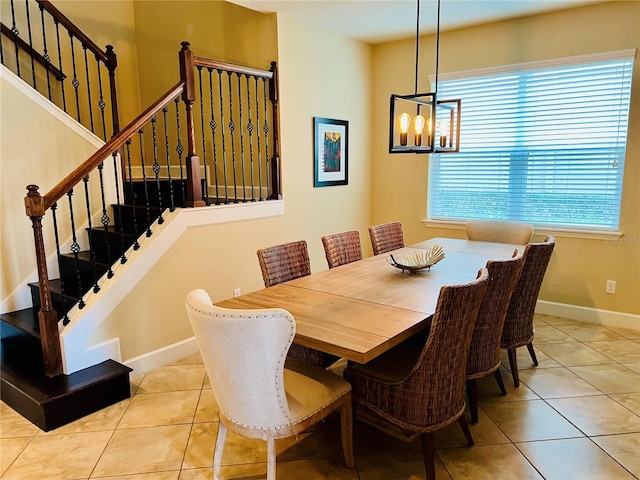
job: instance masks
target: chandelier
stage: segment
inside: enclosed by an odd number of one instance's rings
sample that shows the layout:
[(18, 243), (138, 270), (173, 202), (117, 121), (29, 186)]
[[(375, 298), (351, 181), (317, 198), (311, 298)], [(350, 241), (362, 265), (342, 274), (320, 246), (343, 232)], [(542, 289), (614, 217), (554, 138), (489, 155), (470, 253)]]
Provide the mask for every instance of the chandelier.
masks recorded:
[(434, 91), (427, 93), (418, 93), (419, 40), (420, 18), (420, 0), (416, 0), (417, 6), (414, 94), (404, 95), (392, 94), (390, 100), (389, 153), (455, 153), (459, 151), (461, 99), (445, 100), (439, 100), (437, 91), (438, 81), (440, 31), (440, 0), (437, 4), (436, 55), (436, 63)]

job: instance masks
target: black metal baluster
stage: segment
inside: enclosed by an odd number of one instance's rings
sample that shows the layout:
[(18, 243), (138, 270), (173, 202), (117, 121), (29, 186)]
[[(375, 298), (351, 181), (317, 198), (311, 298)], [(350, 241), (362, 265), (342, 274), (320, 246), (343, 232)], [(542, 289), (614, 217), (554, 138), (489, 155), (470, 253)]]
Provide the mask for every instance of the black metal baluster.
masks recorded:
[[(61, 52), (61, 48), (59, 28), (59, 23), (58, 19), (54, 18), (54, 22), (56, 27), (56, 36), (57, 42), (58, 56), (60, 71), (63, 72), (63, 66)], [(67, 112), (64, 77), (61, 81), (62, 98), (63, 104), (63, 111)]]
[[(25, 0), (25, 5), (26, 17), (28, 33), (29, 45), (33, 53), (33, 45), (31, 28), (30, 15), (29, 0)], [(30, 54), (32, 73), (33, 84), (33, 88), (37, 90), (37, 86), (36, 77), (34, 55)]]
[(93, 117), (93, 108), (91, 96), (91, 87), (90, 82), (88, 62), (87, 53), (87, 45), (83, 44), (85, 67), (86, 79), (87, 83), (86, 83), (88, 98), (88, 107), (90, 119), (90, 124), (92, 133), (96, 133), (95, 132)]
[(251, 109), (251, 99), (249, 75), (246, 75), (247, 93), (248, 117), (247, 130), (249, 134), (249, 142), (250, 164), (250, 172), (251, 194), (251, 202), (255, 202), (255, 200), (254, 166), (253, 153), (253, 134), (254, 126), (252, 122)]
[[(258, 165), (258, 175), (259, 201), (263, 201), (262, 180), (262, 162), (261, 158), (262, 154), (261, 147), (261, 136), (258, 130), (257, 133), (257, 149), (258, 153), (257, 157)], [(254, 77), (255, 81), (256, 105), (256, 125), (259, 129), (260, 122), (259, 107), (259, 98), (258, 81), (258, 77)]]
[(81, 124), (81, 118), (79, 102), (79, 90), (78, 90), (80, 83), (77, 77), (76, 65), (75, 58), (75, 52), (73, 38), (73, 33), (69, 32), (70, 41), (72, 58), (73, 74), (72, 84), (75, 90), (75, 94), (77, 111), (77, 121)]
[(182, 155), (184, 151), (184, 148), (181, 141), (179, 108), (180, 104), (180, 99), (179, 97), (174, 100), (176, 109), (176, 117), (177, 139), (177, 143), (176, 150), (178, 154), (179, 158), (180, 183), (181, 187), (182, 201), (181, 205), (184, 205), (186, 199), (185, 184), (183, 164), (183, 160)]
[(232, 161), (232, 168), (234, 191), (234, 203), (238, 202), (236, 171), (235, 139), (235, 124), (233, 120), (233, 105), (232, 82), (231, 78), (232, 76), (232, 72), (227, 72), (228, 76), (229, 94), (229, 129), (231, 133)]
[(174, 193), (173, 188), (170, 157), (169, 142), (168, 132), (167, 119), (168, 108), (165, 106), (162, 111), (163, 113), (163, 123), (164, 129), (165, 147), (166, 157), (167, 171), (169, 186), (169, 206), (170, 212), (174, 212), (175, 208)]
[[(125, 245), (123, 214), (123, 208), (124, 206), (121, 201), (120, 194), (120, 189), (118, 172), (120, 168), (121, 164), (118, 160), (117, 152), (112, 153), (115, 183), (116, 195), (116, 207), (119, 213), (119, 231), (122, 244)], [(110, 222), (109, 218), (106, 214), (104, 195), (103, 196), (103, 217), (101, 219), (106, 231), (108, 231), (108, 226)], [(120, 263), (123, 264), (127, 261), (125, 250), (123, 248), (120, 259)], [(111, 262), (109, 262), (108, 278), (112, 278), (113, 274), (111, 267)], [(127, 180), (123, 178), (123, 193), (124, 191), (124, 182)]]
[(214, 107), (214, 97), (213, 86), (212, 73), (213, 69), (210, 67), (208, 68), (209, 78), (209, 82), (210, 90), (209, 94), (210, 98), (210, 121), (209, 125), (211, 129), (212, 141), (213, 156), (214, 168), (214, 177), (216, 196), (215, 205), (220, 205), (219, 198), (218, 171), (217, 152), (215, 136), (217, 125), (215, 118)]
[(14, 43), (16, 59), (16, 63), (17, 73), (18, 77), (22, 78), (20, 72), (19, 49), (18, 41), (17, 40), (19, 36), (19, 31), (16, 25), (15, 16), (15, 9), (14, 0), (11, 0), (12, 25), (11, 32), (14, 38)]
[(45, 66), (47, 82), (48, 98), (50, 101), (52, 100), (51, 89), (50, 73), (49, 68), (51, 61), (49, 54), (48, 56), (47, 40), (45, 23), (44, 8), (40, 3), (39, 7), (41, 15), (41, 20), (42, 32), (44, 48), (43, 60), (45, 61)]
[[(108, 239), (110, 219), (107, 213), (107, 209), (105, 197), (103, 173), (104, 163), (103, 161), (98, 167), (100, 185), (102, 213), (101, 218), (101, 222), (105, 235), (105, 239)], [(106, 241), (106, 248), (107, 260), (106, 262), (108, 266), (107, 277), (112, 278), (114, 274), (112, 270), (112, 255), (110, 242)], [(118, 204), (119, 202), (119, 193), (117, 189), (118, 187), (116, 183), (116, 193), (118, 196)], [(94, 256), (94, 262), (95, 260), (95, 254)], [(124, 241), (122, 243), (124, 246)], [(116, 181), (117, 183), (117, 176)]]
[(105, 107), (106, 105), (104, 101), (102, 84), (101, 75), (101, 67), (100, 69), (101, 63), (96, 55), (97, 74), (99, 85), (99, 95), (100, 101), (99, 99), (98, 105), (100, 109), (102, 123), (103, 133), (103, 139), (105, 142), (107, 141), (106, 136)]
[(206, 150), (206, 142), (204, 124), (204, 101), (202, 91), (202, 66), (197, 66), (198, 74), (199, 87), (201, 124), (202, 140), (202, 157), (204, 169), (204, 186), (203, 197), (207, 206), (210, 205), (209, 192), (208, 169), (208, 164)]
[(270, 170), (269, 144), (268, 135), (270, 128), (268, 122), (267, 97), (267, 79), (263, 77), (263, 94), (264, 116), (264, 122), (263, 126), (265, 149), (265, 172), (267, 192), (267, 199), (271, 197), (270, 184), (269, 178)]
[(228, 197), (227, 167), (227, 157), (225, 141), (225, 133), (224, 118), (223, 103), (222, 80), (221, 73), (222, 75), (222, 70), (217, 70), (218, 76), (219, 91), (220, 109), (220, 115), (221, 135), (222, 143), (223, 165), (223, 178), (225, 194), (225, 199), (224, 203), (229, 204)]
[(164, 219), (162, 213), (164, 206), (162, 200), (161, 184), (159, 175), (160, 171), (160, 166), (158, 162), (157, 153), (157, 135), (156, 128), (157, 118), (154, 116), (151, 120), (152, 128), (153, 154), (153, 158), (154, 162), (152, 168), (155, 176), (157, 191), (158, 189), (158, 202), (160, 209), (160, 214), (158, 218), (158, 224), (164, 223)]
[(89, 176), (86, 176), (83, 180), (84, 185), (85, 199), (85, 203), (87, 215), (88, 223), (88, 230), (89, 254), (93, 269), (93, 292), (98, 293), (100, 289), (98, 283), (97, 270), (95, 248), (93, 243), (92, 234), (92, 223), (90, 203), (89, 194), (88, 188)]
[(152, 235), (151, 227), (151, 220), (150, 207), (148, 187), (147, 183), (146, 174), (146, 168), (144, 156), (143, 140), (144, 130), (140, 129), (138, 132), (139, 136), (140, 154), (141, 165), (142, 173), (142, 178), (144, 190), (146, 215), (146, 236), (149, 237)]
[(68, 317), (68, 312), (66, 299), (65, 294), (65, 283), (64, 278), (62, 274), (63, 270), (61, 266), (61, 253), (59, 235), (57, 219), (57, 203), (54, 203), (51, 207), (53, 218), (54, 231), (59, 272), (60, 272), (60, 283), (61, 293), (63, 300), (62, 305), (62, 309), (63, 325), (67, 325), (70, 321)]
[(241, 95), (241, 74), (237, 72), (238, 86), (239, 112), (240, 130), (241, 161), (242, 184), (243, 190), (243, 202), (247, 202), (246, 192), (245, 169), (245, 156), (243, 126), (242, 96)]
[(85, 305), (83, 298), (82, 280), (81, 276), (79, 262), (79, 257), (80, 247), (77, 240), (72, 198), (73, 194), (73, 188), (67, 193), (69, 204), (72, 239), (71, 251), (74, 255), (78, 290), (79, 301), (78, 306), (81, 310)]
[(134, 235), (135, 239), (134, 244), (134, 250), (138, 250), (140, 247), (138, 240), (138, 234), (137, 217), (136, 204), (137, 196), (133, 182), (132, 169), (131, 154), (130, 150), (131, 142), (131, 138), (125, 142), (127, 156), (128, 172), (129, 180), (130, 198), (132, 206), (132, 215)]

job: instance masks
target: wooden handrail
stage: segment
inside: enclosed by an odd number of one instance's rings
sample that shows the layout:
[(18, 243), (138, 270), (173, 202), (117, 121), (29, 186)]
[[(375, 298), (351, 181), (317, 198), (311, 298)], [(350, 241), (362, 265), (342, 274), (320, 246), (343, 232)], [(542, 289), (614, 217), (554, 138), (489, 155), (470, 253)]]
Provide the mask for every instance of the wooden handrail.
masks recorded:
[(40, 6), (49, 13), (56, 19), (85, 46), (101, 60), (106, 64), (109, 60), (107, 54), (90, 39), (70, 20), (61, 12), (48, 0), (37, 0)]
[(62, 81), (67, 77), (63, 73), (50, 62), (45, 61), (43, 55), (38, 52), (30, 45), (17, 35), (14, 35), (12, 31), (9, 27), (2, 23), (0, 25), (1, 33), (13, 40), (16, 44), (36, 61), (42, 65), (53, 74), (58, 81)]
[(170, 89), (158, 100), (148, 108), (126, 127), (118, 133), (109, 141), (88, 159), (63, 180), (50, 190), (44, 197), (43, 206), (43, 210), (47, 210), (72, 188), (84, 178), (109, 156), (123, 146), (127, 140), (131, 137), (152, 118), (162, 110), (166, 105), (183, 92), (184, 86), (184, 82), (178, 82), (175, 86)]
[(242, 74), (270, 79), (273, 77), (273, 72), (265, 70), (256, 69), (217, 61), (201, 57), (194, 56), (193, 58), (195, 66), (199, 66), (204, 67), (234, 72)]

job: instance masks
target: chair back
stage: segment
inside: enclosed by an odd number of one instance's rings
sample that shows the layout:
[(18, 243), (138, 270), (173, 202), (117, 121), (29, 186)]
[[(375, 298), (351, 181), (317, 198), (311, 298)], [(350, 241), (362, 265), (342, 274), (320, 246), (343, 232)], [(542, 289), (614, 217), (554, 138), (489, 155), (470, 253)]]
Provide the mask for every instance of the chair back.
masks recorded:
[(298, 241), (270, 247), (258, 250), (257, 253), (265, 286), (268, 287), (311, 274), (310, 262), (306, 240)]
[(294, 338), (296, 330), (294, 318), (286, 311), (281, 309), (238, 310), (215, 307), (206, 291), (198, 289), (190, 292), (186, 299), (186, 308), (221, 414), (232, 422), (254, 428), (269, 429), (291, 424), (291, 416), (284, 386), (284, 367), (287, 352)]
[[(432, 427), (440, 424), (444, 426), (456, 419), (465, 406), (465, 377), (466, 365), (473, 328), (489, 281), (488, 271), (484, 268), (479, 271), (477, 279), (467, 284), (442, 287), (439, 294), (436, 310), (433, 316), (429, 337), (415, 365), (402, 387), (403, 392), (395, 399), (389, 399), (389, 403), (398, 402), (392, 408), (393, 416), (413, 426)], [(398, 401), (402, 397), (404, 402)]]
[(531, 243), (526, 246), (524, 254), (525, 262), (518, 282), (511, 298), (507, 312), (501, 340), (501, 348), (515, 348), (530, 343), (533, 338), (533, 319), (535, 307), (543, 279), (555, 245), (555, 238), (549, 234), (542, 243)]
[(512, 259), (501, 261), (488, 261), (486, 267), (489, 274), (489, 283), (479, 310), (472, 336), (466, 370), (467, 379), (480, 378), (496, 370), (500, 363), (500, 342), (507, 311), (511, 297), (519, 279), (525, 260), (523, 252), (516, 249)]
[(393, 222), (369, 227), (369, 232), (374, 255), (377, 255), (401, 248), (405, 246), (401, 222)]
[(359, 231), (349, 231), (321, 237), (329, 269), (363, 259)]
[(516, 244), (520, 245), (524, 245), (530, 242), (533, 232), (533, 226), (527, 223), (521, 222), (498, 220), (469, 220), (466, 224), (466, 233), (469, 240)]

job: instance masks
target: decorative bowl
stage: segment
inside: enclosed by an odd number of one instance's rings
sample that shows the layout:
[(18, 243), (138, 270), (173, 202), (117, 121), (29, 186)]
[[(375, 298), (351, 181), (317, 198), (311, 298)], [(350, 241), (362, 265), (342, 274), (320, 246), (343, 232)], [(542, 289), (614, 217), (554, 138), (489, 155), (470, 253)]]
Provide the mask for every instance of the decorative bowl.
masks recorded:
[(427, 250), (418, 250), (404, 257), (396, 258), (392, 255), (386, 260), (393, 266), (400, 269), (404, 272), (414, 273), (420, 270), (429, 269), (445, 257), (445, 253), (440, 245), (434, 245), (433, 247)]

